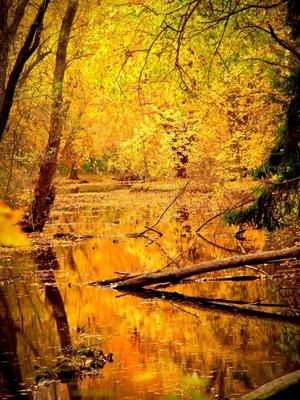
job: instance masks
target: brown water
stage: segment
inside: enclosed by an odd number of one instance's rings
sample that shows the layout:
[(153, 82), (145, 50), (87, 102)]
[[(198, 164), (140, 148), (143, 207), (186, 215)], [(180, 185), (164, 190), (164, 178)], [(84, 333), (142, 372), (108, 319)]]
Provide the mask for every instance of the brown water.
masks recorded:
[[(236, 398), (271, 380), (300, 368), (300, 331), (297, 322), (287, 322), (278, 318), (260, 318), (203, 307), (185, 299), (154, 299), (121, 293), (109, 288), (96, 288), (86, 284), (90, 281), (112, 277), (116, 271), (138, 272), (162, 267), (173, 257), (192, 243), (194, 228), (217, 209), (206, 197), (188, 193), (171, 209), (157, 228), (165, 234), (156, 242), (125, 237), (125, 233), (137, 232), (155, 220), (173, 196), (172, 192), (152, 193), (137, 193), (126, 190), (116, 190), (112, 192), (62, 194), (58, 197), (51, 224), (46, 229), (45, 238), (56, 231), (96, 234), (97, 238), (73, 244), (59, 240), (52, 240), (40, 251), (5, 253), (1, 256), (0, 278), (0, 399), (16, 398), (41, 399), (187, 399), (194, 400)], [(201, 282), (172, 287), (167, 290), (200, 297), (242, 300), (251, 302), (260, 299), (266, 303), (279, 304), (278, 308), (263, 307), (264, 311), (274, 311), (295, 316), (286, 306), (299, 307), (299, 284), (294, 280), (285, 281), (288, 289), (278, 290), (278, 280), (261, 279), (252, 281), (230, 282)], [(106, 364), (100, 374), (69, 383), (52, 382), (48, 386), (34, 387), (34, 379), (39, 367), (53, 365), (61, 348), (80, 343), (99, 345), (105, 353), (111, 352), (115, 355), (113, 363)], [(233, 253), (199, 239), (194, 249), (186, 253), (178, 263), (179, 267), (203, 260), (229, 256)], [(228, 227), (213, 225), (203, 233), (210, 239), (229, 249), (241, 249)], [(266, 247), (264, 234), (257, 232), (243, 245), (248, 250)], [(241, 272), (228, 271), (216, 276), (241, 274)], [(252, 270), (245, 270), (244, 275), (258, 274)], [(266, 266), (270, 273), (273, 266)]]

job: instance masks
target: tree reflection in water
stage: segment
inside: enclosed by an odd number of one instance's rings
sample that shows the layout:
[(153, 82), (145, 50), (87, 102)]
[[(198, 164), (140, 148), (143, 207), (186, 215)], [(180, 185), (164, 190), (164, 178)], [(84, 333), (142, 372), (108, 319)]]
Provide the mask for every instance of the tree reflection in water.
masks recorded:
[[(59, 264), (55, 252), (50, 244), (49, 244), (36, 254), (35, 259), (39, 271), (43, 271), (41, 278), (41, 282), (45, 288), (45, 294), (47, 303), (52, 307), (52, 315), (56, 323), (57, 331), (59, 337), (62, 353), (68, 346), (72, 346), (71, 334), (65, 309), (64, 302), (56, 282), (54, 271), (59, 269)], [(73, 400), (82, 398), (78, 394), (78, 386), (75, 380), (67, 383), (69, 394), (69, 399)]]
[[(36, 302), (37, 289), (29, 290), (25, 282), (17, 282), (16, 277), (12, 276), (14, 283), (9, 289), (0, 287), (0, 395), (1, 399), (16, 398), (31, 399), (33, 395), (26, 390), (29, 370), (34, 375), (34, 363), (43, 358), (37, 349), (40, 335), (44, 335), (45, 331), (49, 326), (43, 326), (45, 322), (44, 314), (47, 314), (47, 304), (50, 309), (51, 318), (50, 325), (54, 322), (59, 340), (59, 346), (62, 352), (68, 346), (72, 345), (70, 330), (63, 300), (55, 278), (54, 271), (59, 269), (59, 264), (52, 246), (48, 244), (32, 255), (37, 266), (39, 282), (44, 290), (46, 303), (40, 308), (41, 303)], [(28, 333), (27, 310), (27, 300), (33, 314), (33, 319), (39, 322), (39, 331)], [(80, 399), (78, 392), (78, 386), (76, 382), (67, 382), (67, 388), (68, 394), (64, 394), (65, 399)], [(55, 382), (47, 395), (52, 400), (60, 398)], [(38, 392), (33, 398), (40, 398)]]
[[(14, 397), (18, 396), (20, 391), (23, 387), (22, 382), (23, 382), (21, 369), (17, 349), (17, 334), (21, 331), (15, 323), (12, 316), (2, 288), (0, 287), (0, 346), (0, 394), (2, 399)], [(27, 399), (26, 393), (22, 398)]]
[(59, 264), (52, 246), (48, 245), (41, 251), (36, 255), (35, 260), (38, 266), (38, 270), (44, 272), (41, 277), (41, 281), (45, 288), (46, 301), (51, 305), (52, 309), (52, 314), (57, 326), (57, 331), (59, 336), (61, 348), (63, 349), (71, 345), (71, 337), (66, 313), (63, 300), (60, 291), (56, 284), (55, 276), (53, 271), (59, 269)]

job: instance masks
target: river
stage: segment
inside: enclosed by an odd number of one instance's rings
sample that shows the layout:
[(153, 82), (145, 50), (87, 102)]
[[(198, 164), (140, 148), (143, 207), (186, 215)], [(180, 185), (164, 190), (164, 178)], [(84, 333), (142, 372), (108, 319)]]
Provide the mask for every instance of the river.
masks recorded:
[[(174, 191), (166, 190), (157, 191), (133, 190), (116, 184), (114, 187), (96, 189), (90, 186), (59, 192), (50, 222), (44, 233), (29, 251), (4, 251), (0, 260), (0, 399), (19, 398), (41, 400), (95, 399), (192, 400), (235, 399), (265, 383), (300, 368), (300, 332), (298, 323), (281, 320), (280, 314), (296, 316), (299, 305), (299, 279), (288, 277), (271, 279), (255, 270), (227, 271), (209, 276), (258, 275), (262, 279), (239, 281), (206, 281), (174, 286), (166, 289), (193, 297), (212, 298), (250, 302), (260, 301), (273, 305), (263, 308), (280, 316), (260, 318), (174, 300), (144, 298), (136, 295), (117, 292), (111, 288), (98, 288), (87, 284), (92, 281), (116, 276), (115, 272), (133, 272), (148, 271), (160, 268), (193, 243), (194, 231), (199, 224), (219, 210), (211, 197), (188, 190), (168, 211), (156, 228), (164, 234), (161, 238), (154, 232), (148, 233), (149, 239), (129, 237), (125, 234), (138, 232), (155, 221), (174, 195)], [(35, 385), (35, 377), (43, 367), (55, 364), (57, 355), (64, 346), (82, 344), (99, 347), (106, 353), (113, 352), (113, 362), (106, 364), (99, 374), (68, 382), (51, 381), (44, 385)], [(234, 229), (215, 222), (202, 230), (205, 237), (218, 243), (217, 247), (200, 238), (193, 247), (177, 260), (176, 269), (199, 261), (230, 256), (244, 248), (246, 252), (268, 248), (270, 244), (262, 232), (250, 232), (247, 241), (239, 242), (234, 237)], [(53, 233), (94, 234), (94, 238), (73, 241), (53, 238)], [(264, 268), (271, 274), (278, 266), (269, 265)]]

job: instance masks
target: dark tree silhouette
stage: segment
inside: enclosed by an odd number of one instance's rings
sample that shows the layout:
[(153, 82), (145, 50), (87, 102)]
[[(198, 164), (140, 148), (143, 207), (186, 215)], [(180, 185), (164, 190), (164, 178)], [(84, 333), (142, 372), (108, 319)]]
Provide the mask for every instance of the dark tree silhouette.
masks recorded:
[(50, 0), (42, 0), (39, 7), (36, 15), (23, 42), (19, 51), (15, 62), (7, 80), (9, 54), (10, 48), (29, 2), (28, 0), (19, 0), (16, 7), (11, 23), (9, 25), (9, 16), (13, 3), (9, 0), (0, 0), (0, 87), (0, 142), (3, 137), (4, 132), (6, 128), (10, 112), (13, 102), (15, 91), (22, 72), (26, 63), (38, 47), (40, 42), (41, 35), (43, 28), (43, 22)]

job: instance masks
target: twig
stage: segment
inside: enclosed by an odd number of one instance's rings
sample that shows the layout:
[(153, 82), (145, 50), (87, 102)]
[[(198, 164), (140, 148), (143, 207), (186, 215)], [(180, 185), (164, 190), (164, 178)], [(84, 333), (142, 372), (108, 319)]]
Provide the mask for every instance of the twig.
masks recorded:
[[(237, 250), (233, 249), (227, 248), (216, 243), (211, 241), (203, 236), (199, 233), (202, 228), (207, 224), (218, 217), (222, 215), (224, 215), (235, 208), (240, 207), (240, 206), (245, 204), (245, 202), (253, 193), (259, 189), (261, 185), (257, 187), (241, 201), (240, 201), (230, 208), (231, 209), (226, 209), (213, 216), (208, 219), (203, 223), (195, 230), (195, 234), (196, 234), (202, 239), (208, 243), (218, 248), (222, 249), (226, 251), (235, 253), (239, 253)], [(160, 270), (164, 270), (176, 260), (188, 251), (192, 249), (195, 245), (198, 236), (194, 236), (194, 239), (191, 245), (179, 253)], [(242, 246), (240, 245), (242, 249), (242, 251), (245, 255), (245, 252)]]
[(232, 211), (233, 210), (242, 206), (245, 205), (245, 201), (251, 197), (255, 192), (259, 190), (262, 185), (261, 183), (246, 196), (240, 201), (235, 204), (231, 207), (223, 210), (221, 211), (217, 214), (209, 218), (205, 221), (197, 228), (196, 233), (200, 232), (200, 230), (210, 222), (215, 219), (223, 215), (225, 215)]
[(131, 274), (127, 272), (115, 271), (114, 273), (118, 275), (124, 276), (128, 276)]
[(116, 298), (120, 298), (124, 297), (128, 295), (128, 293), (122, 293), (124, 294), (120, 294), (116, 296), (114, 297)]
[(190, 182), (186, 182), (186, 183), (182, 189), (177, 193), (175, 197), (171, 202), (164, 210), (156, 222), (152, 225), (151, 225), (149, 229), (152, 228), (158, 224), (161, 220), (165, 214), (168, 210), (175, 202), (181, 195), (185, 190), (189, 183)]
[(235, 249), (228, 248), (224, 246), (218, 244), (218, 243), (211, 241), (199, 233), (198, 234), (198, 235), (201, 239), (210, 244), (218, 248), (226, 251), (231, 253), (235, 253), (239, 254), (239, 251)]
[(196, 314), (186, 310), (183, 308), (171, 302), (170, 304), (174, 307), (187, 314), (192, 316), (197, 319), (197, 321), (200, 323), (198, 324), (202, 324), (202, 322), (199, 316), (199, 315)]
[(147, 236), (144, 236), (146, 239), (150, 241), (150, 242), (149, 246), (153, 244), (155, 244), (159, 249), (170, 261), (171, 262), (167, 264), (169, 264), (174, 263), (178, 268), (180, 267), (179, 264), (176, 263), (175, 260), (170, 257), (161, 245), (157, 240), (153, 240)]
[(193, 247), (191, 246), (189, 246), (189, 247), (185, 249), (179, 253), (172, 259), (163, 267), (160, 269), (163, 270), (170, 266), (171, 264), (175, 263), (175, 261), (189, 250)]
[(145, 227), (147, 229), (146, 233), (148, 231), (150, 231), (157, 233), (159, 236), (163, 236), (163, 234), (159, 231), (153, 228), (154, 227), (148, 227), (146, 224)]
[(157, 230), (153, 229), (153, 228), (159, 224), (163, 217), (169, 209), (176, 201), (182, 194), (185, 190), (189, 183), (190, 182), (186, 182), (186, 183), (182, 189), (178, 192), (174, 198), (167, 206), (160, 215), (157, 220), (153, 224), (149, 226), (145, 226), (146, 229), (143, 231), (139, 233), (128, 234), (125, 236), (134, 237), (139, 237), (143, 236), (150, 230), (155, 232), (160, 235), (158, 236), (163, 236), (163, 234)]
[(275, 180), (275, 182), (264, 180), (260, 180), (264, 183), (268, 185), (282, 185), (292, 183), (300, 180), (300, 176), (297, 177), (293, 178), (292, 178), (288, 180), (280, 181), (276, 182)]
[(244, 266), (244, 267), (260, 272), (267, 276), (270, 280), (272, 280), (272, 276), (265, 271), (259, 268), (253, 266), (247, 265)]

